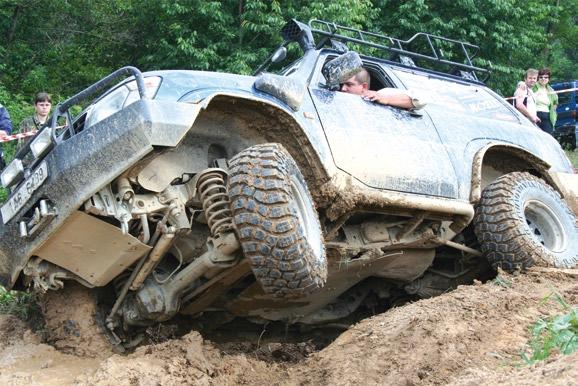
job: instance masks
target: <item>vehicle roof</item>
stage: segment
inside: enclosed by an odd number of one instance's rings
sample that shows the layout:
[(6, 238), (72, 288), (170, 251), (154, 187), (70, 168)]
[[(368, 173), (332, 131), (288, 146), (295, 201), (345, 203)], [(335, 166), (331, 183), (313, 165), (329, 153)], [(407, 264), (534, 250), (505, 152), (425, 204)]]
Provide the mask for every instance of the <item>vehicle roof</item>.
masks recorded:
[(578, 86), (578, 80), (567, 80), (569, 81), (564, 81), (552, 83), (551, 86), (552, 88), (557, 89), (570, 88), (574, 88)]

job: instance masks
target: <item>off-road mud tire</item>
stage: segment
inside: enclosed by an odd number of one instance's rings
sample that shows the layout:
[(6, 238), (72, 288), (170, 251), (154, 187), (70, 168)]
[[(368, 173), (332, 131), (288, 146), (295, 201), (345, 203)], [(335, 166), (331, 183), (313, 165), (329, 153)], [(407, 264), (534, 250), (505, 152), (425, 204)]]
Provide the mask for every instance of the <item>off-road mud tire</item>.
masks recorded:
[(327, 273), (326, 256), (318, 216), (305, 181), (294, 160), (280, 144), (263, 144), (250, 147), (243, 151), (230, 160), (229, 193), (234, 225), (245, 256), (249, 259), (255, 276), (265, 292), (280, 297), (298, 296), (313, 292), (325, 284)]
[(484, 190), (474, 218), (475, 232), (483, 251), (493, 268), (501, 268), (509, 272), (522, 271), (534, 265), (570, 268), (578, 265), (578, 232), (575, 216), (556, 191), (539, 178), (528, 173), (514, 172), (502, 176), (487, 186)]
[(99, 321), (97, 303), (94, 289), (87, 288), (75, 282), (66, 282), (64, 288), (57, 290), (50, 290), (41, 296), (40, 303), (46, 326), (46, 341), (61, 351), (85, 357), (101, 357), (112, 354), (112, 346), (104, 333), (104, 327)]

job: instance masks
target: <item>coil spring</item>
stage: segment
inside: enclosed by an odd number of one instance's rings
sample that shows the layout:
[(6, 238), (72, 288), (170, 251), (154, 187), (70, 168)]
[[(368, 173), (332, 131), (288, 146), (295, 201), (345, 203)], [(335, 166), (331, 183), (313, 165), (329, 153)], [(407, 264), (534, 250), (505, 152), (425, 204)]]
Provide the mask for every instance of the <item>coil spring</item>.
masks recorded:
[(203, 173), (197, 180), (197, 187), (202, 203), (203, 210), (212, 236), (216, 236), (221, 233), (232, 228), (232, 215), (229, 206), (229, 197), (226, 190), (225, 177), (226, 175), (224, 171), (218, 171), (212, 170)]

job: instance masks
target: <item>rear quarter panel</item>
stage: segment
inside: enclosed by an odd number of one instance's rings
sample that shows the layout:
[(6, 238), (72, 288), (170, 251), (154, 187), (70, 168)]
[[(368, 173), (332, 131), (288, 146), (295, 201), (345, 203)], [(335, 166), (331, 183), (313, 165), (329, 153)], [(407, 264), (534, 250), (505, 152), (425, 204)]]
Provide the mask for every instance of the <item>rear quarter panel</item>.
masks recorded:
[(572, 172), (571, 167), (559, 145), (552, 136), (544, 132), (530, 122), (501, 97), (481, 84), (463, 82), (427, 75), (411, 73), (406, 71), (397, 71), (396, 73), (407, 88), (422, 93), (429, 102), (424, 110), (432, 119), (454, 167), (457, 176), (459, 188), (458, 198), (465, 200), (470, 196), (472, 176), (472, 168), (474, 157), (479, 150), (489, 145), (496, 144), (508, 145), (520, 148), (551, 164), (551, 172)]

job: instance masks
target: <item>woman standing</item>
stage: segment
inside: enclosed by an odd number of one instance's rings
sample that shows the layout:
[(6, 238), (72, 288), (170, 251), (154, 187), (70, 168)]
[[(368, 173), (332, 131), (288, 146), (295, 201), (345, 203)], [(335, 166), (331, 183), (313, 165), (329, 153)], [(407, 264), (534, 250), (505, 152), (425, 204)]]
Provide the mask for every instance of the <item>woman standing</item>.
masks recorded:
[(538, 126), (544, 131), (550, 134), (552, 134), (556, 122), (557, 116), (556, 110), (558, 102), (558, 97), (554, 90), (548, 85), (551, 73), (547, 67), (543, 69), (539, 70), (538, 77), (538, 82), (533, 87), (533, 91), (535, 96), (537, 115), (540, 120)]

